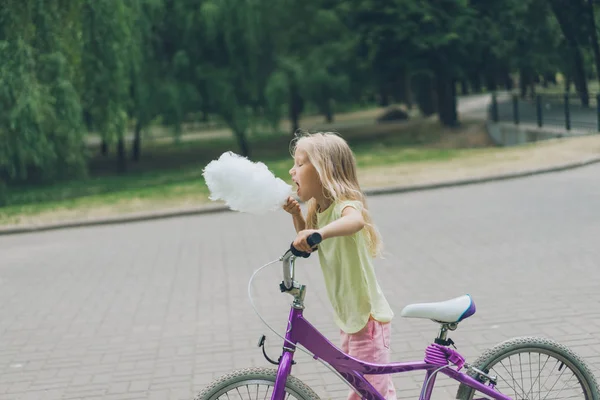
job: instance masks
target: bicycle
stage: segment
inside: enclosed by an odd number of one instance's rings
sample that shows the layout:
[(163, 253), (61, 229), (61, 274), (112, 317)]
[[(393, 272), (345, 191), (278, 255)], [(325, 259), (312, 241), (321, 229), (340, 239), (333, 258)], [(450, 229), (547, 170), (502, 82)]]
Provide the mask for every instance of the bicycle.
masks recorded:
[[(228, 399), (251, 397), (255, 392), (256, 398), (278, 400), (292, 396), (300, 400), (320, 399), (314, 391), (291, 373), (295, 350), (299, 349), (320, 361), (345, 382), (363, 399), (384, 400), (383, 396), (372, 387), (364, 376), (371, 374), (392, 374), (420, 370), (425, 372), (425, 380), (418, 400), (430, 400), (438, 372), (460, 383), (455, 398), (472, 400), (477, 392), (498, 400), (579, 398), (589, 400), (599, 400), (599, 388), (594, 376), (585, 362), (569, 348), (550, 339), (534, 337), (521, 337), (506, 340), (487, 350), (471, 364), (460, 355), (447, 333), (457, 329), (459, 323), (475, 313), (476, 307), (470, 295), (464, 295), (444, 302), (412, 304), (405, 306), (401, 313), (402, 317), (430, 319), (440, 325), (439, 333), (432, 344), (426, 348), (424, 360), (382, 365), (368, 363), (345, 354), (325, 337), (303, 317), (306, 286), (295, 281), (295, 261), (297, 257), (306, 258), (311, 254), (302, 252), (291, 246), (282, 257), (263, 266), (252, 275), (248, 286), (250, 301), (252, 280), (260, 270), (278, 261), (283, 263), (283, 280), (280, 284), (280, 291), (293, 297), (286, 330), (285, 339), (271, 328), (257, 312), (262, 321), (280, 337), (284, 339), (282, 353), (277, 362), (270, 359), (264, 349), (265, 335), (258, 340), (265, 358), (278, 368), (249, 368), (233, 371), (210, 384), (197, 396), (195, 400), (215, 400), (224, 397)], [(553, 377), (555, 370), (560, 379), (568, 369), (573, 373), (567, 381), (546, 383)], [(498, 375), (499, 371), (513, 374), (518, 368), (521, 373), (520, 381), (513, 376), (511, 382)], [(309, 245), (314, 248), (319, 242), (319, 235), (309, 237)], [(516, 366), (512, 363), (527, 358), (528, 364)], [(553, 367), (548, 374), (541, 374), (546, 365)], [(540, 370), (536, 377), (532, 368), (537, 365)], [(574, 378), (577, 388), (567, 384)], [(550, 391), (542, 397), (542, 388)], [(532, 385), (527, 391), (526, 382)]]

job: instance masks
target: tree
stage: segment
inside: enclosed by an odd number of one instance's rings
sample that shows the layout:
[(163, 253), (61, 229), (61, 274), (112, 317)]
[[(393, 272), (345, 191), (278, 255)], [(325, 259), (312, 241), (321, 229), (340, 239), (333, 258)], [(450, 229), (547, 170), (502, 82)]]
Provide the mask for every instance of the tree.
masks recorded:
[(582, 51), (582, 47), (588, 40), (585, 36), (585, 30), (581, 28), (586, 26), (586, 23), (580, 24), (579, 21), (581, 17), (586, 15), (584, 8), (583, 0), (570, 1), (556, 0), (550, 0), (550, 6), (562, 31), (569, 51), (569, 59), (573, 61), (569, 68), (578, 94), (582, 103), (585, 107), (589, 106), (589, 95)]
[(352, 48), (353, 50), (352, 36), (347, 28), (343, 23), (335, 9), (331, 8), (313, 10), (314, 14), (311, 19), (313, 23), (311, 28), (306, 28), (307, 44), (303, 55), (291, 53), (284, 53), (284, 57), (289, 57), (303, 71), (297, 75), (300, 86), (299, 90), (301, 97), (315, 104), (328, 123), (333, 122), (334, 116), (333, 102), (344, 103), (349, 92), (350, 79), (344, 67), (353, 61)]
[(474, 37), (471, 28), (474, 16), (474, 11), (465, 0), (421, 1), (397, 0), (386, 2), (379, 0), (353, 0), (351, 5), (347, 9), (350, 14), (351, 28), (360, 33), (360, 45), (372, 66), (371, 73), (378, 78), (376, 85), (379, 89), (382, 105), (387, 104), (388, 90), (390, 83), (400, 79), (404, 81), (407, 74), (411, 75), (417, 104), (424, 116), (437, 112), (440, 120), (444, 125), (453, 126), (457, 124), (455, 83), (460, 75), (460, 65), (465, 56), (465, 47)]
[(600, 82), (600, 46), (598, 42), (598, 38), (596, 24), (595, 19), (594, 4), (594, 0), (587, 0), (586, 6), (586, 11), (588, 24), (587, 29), (589, 33), (589, 38), (593, 52), (594, 56), (596, 71), (596, 76), (598, 81)]
[(264, 103), (264, 94), (269, 76), (273, 70), (274, 60), (273, 32), (269, 29), (270, 23), (267, 12), (270, 4), (264, 0), (249, 1), (241, 0), (223, 0), (218, 2), (208, 1), (202, 3), (197, 26), (203, 28), (200, 36), (205, 38), (201, 48), (203, 60), (197, 70), (196, 81), (206, 92), (215, 112), (222, 117), (237, 138), (242, 155), (250, 156), (250, 148), (247, 133), (254, 119), (253, 117)]
[(53, 2), (38, 0), (6, 1), (0, 7), (0, 179), (10, 182), (28, 180), (51, 180), (85, 174), (85, 157), (82, 144), (82, 126), (81, 109), (75, 82), (79, 43), (77, 34), (80, 26), (77, 16), (79, 4), (75, 2), (59, 5)]
[(129, 115), (135, 121), (134, 138), (132, 149), (132, 159), (136, 161), (140, 160), (142, 132), (160, 112), (160, 98), (157, 91), (160, 86), (160, 63), (156, 56), (160, 40), (158, 33), (159, 22), (164, 12), (163, 0), (145, 0), (131, 3), (132, 14), (138, 16), (135, 20), (129, 48), (127, 52), (130, 57), (130, 93), (131, 97)]
[(99, 132), (105, 142), (109, 144), (117, 140), (118, 171), (124, 172), (126, 168), (125, 141), (125, 132), (127, 125), (127, 117), (128, 103), (130, 98), (131, 60), (129, 53), (132, 34), (132, 24), (136, 17), (127, 3), (108, 0), (87, 0), (83, 3), (81, 16), (83, 23), (82, 35), (83, 39), (82, 58), (82, 67), (83, 81), (82, 100), (85, 111), (88, 115), (89, 127)]

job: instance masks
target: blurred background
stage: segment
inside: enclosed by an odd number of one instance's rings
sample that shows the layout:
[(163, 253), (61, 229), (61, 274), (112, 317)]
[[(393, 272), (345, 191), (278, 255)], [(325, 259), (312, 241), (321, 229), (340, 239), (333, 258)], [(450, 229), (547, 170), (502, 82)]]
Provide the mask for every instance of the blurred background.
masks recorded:
[(468, 149), (499, 146), (487, 132), (485, 120), (556, 127), (561, 131), (599, 131), (597, 92), (600, 55), (597, 30), (599, 2), (592, 0), (306, 0), (136, 0), (4, 0), (0, 10), (0, 224), (12, 224), (43, 217), (50, 220), (205, 203), (208, 193), (202, 181), (202, 167), (228, 149), (266, 163), (285, 180), (290, 161), (288, 144), (296, 130), (335, 130), (351, 142), (362, 168), (458, 157)]

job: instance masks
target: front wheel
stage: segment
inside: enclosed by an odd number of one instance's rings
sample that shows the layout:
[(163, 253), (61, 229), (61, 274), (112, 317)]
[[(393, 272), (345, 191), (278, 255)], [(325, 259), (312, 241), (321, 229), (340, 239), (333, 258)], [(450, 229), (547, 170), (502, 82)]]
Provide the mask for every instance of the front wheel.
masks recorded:
[[(485, 352), (471, 365), (497, 378), (496, 390), (516, 400), (543, 399), (568, 399), (599, 400), (599, 389), (595, 378), (584, 361), (567, 347), (549, 339), (532, 337), (508, 339)], [(456, 396), (457, 399), (468, 400), (474, 399), (475, 390), (461, 383)], [(472, 377), (476, 378), (475, 373), (469, 372)]]
[[(216, 400), (221, 398), (229, 400), (270, 400), (273, 390), (277, 373), (277, 369), (259, 368), (250, 368), (234, 371), (216, 380), (199, 393), (195, 400)], [(290, 375), (287, 380), (285, 390), (285, 400), (292, 398), (299, 400), (318, 400), (319, 398), (316, 393), (296, 377)]]

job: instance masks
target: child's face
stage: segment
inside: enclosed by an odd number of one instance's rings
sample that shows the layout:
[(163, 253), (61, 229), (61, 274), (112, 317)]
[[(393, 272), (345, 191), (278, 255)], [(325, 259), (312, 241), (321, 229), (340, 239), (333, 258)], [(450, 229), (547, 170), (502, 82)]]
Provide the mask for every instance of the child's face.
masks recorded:
[(294, 155), (294, 165), (290, 171), (289, 170), (292, 179), (297, 186), (297, 194), (301, 201), (305, 202), (314, 197), (318, 198), (322, 191), (320, 180), (316, 170), (309, 160), (306, 151), (302, 149), (302, 144), (299, 144), (296, 149)]

